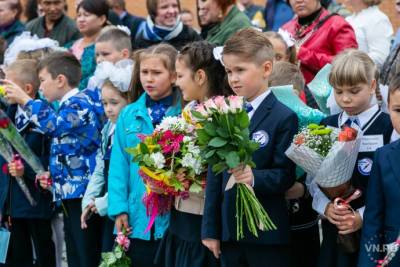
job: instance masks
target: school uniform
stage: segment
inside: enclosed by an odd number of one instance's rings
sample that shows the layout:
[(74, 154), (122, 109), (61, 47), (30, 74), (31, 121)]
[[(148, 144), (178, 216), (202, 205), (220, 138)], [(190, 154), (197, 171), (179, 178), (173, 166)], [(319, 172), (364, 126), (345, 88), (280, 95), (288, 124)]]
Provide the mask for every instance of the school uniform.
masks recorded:
[(53, 182), (54, 201), (61, 201), (65, 211), (64, 226), (68, 265), (76, 267), (98, 266), (100, 258), (100, 244), (99, 240), (100, 218), (94, 216), (88, 220), (88, 229), (82, 230), (80, 225), (81, 207), (81, 199), (84, 194), (91, 175), (96, 165), (96, 153), (101, 141), (100, 133), (105, 120), (104, 114), (99, 114), (91, 98), (84, 91), (80, 92), (77, 88), (64, 95), (60, 102), (58, 112), (54, 111), (49, 104), (41, 100), (32, 100), (27, 103), (24, 108), (30, 120), (36, 124), (39, 129), (52, 139), (50, 151), (50, 171)]
[(244, 238), (238, 241), (236, 239), (236, 187), (225, 192), (225, 188), (230, 176), (227, 171), (216, 176), (209, 167), (207, 179), (205, 207), (202, 224), (202, 239), (214, 239), (221, 240), (221, 265), (230, 267), (241, 266), (257, 266), (270, 267), (289, 266), (289, 234), (290, 230), (287, 206), (285, 198), (285, 193), (293, 184), (295, 180), (295, 165), (283, 154), (289, 146), (298, 128), (298, 120), (296, 114), (278, 101), (274, 95), (268, 90), (250, 103), (252, 109), (248, 113), (251, 119), (249, 129), (251, 138), (259, 142), (260, 148), (253, 155), (253, 160), (257, 167), (253, 169), (254, 179), (253, 188), (258, 199), (276, 226), (277, 230), (265, 231), (258, 231), (258, 237), (253, 236), (247, 229), (247, 225), (243, 225)]
[[(394, 242), (398, 237), (400, 230), (400, 193), (400, 167), (399, 163), (400, 155), (400, 141), (396, 141), (377, 150), (374, 158), (374, 162), (366, 196), (366, 208), (364, 213), (364, 217), (358, 267), (373, 267), (377, 266), (377, 260), (383, 259), (385, 255), (384, 245)], [(388, 266), (393, 267), (400, 266), (400, 257), (398, 252)]]
[[(157, 253), (156, 262), (164, 262), (164, 267), (184, 267), (188, 266), (195, 267), (204, 267), (202, 266), (215, 267), (220, 266), (219, 260), (216, 259), (209, 249), (202, 244), (201, 237), (201, 225), (204, 208), (205, 194), (204, 190), (199, 193), (189, 193), (188, 198), (176, 197), (170, 215), (170, 219), (169, 226), (162, 240)], [(194, 123), (188, 118), (190, 110), (194, 109), (198, 102), (193, 101), (188, 103), (182, 113), (182, 117), (186, 119), (190, 123)]]
[(131, 243), (129, 250), (127, 254), (132, 259), (132, 263), (138, 267), (142, 267), (158, 266), (153, 263), (159, 244), (169, 223), (169, 214), (161, 216), (157, 216), (151, 231), (144, 232), (150, 220), (146, 213), (146, 208), (142, 201), (144, 195), (146, 191), (144, 183), (138, 172), (139, 168), (138, 164), (133, 162), (133, 156), (126, 152), (126, 148), (136, 147), (141, 142), (137, 134), (151, 134), (154, 130), (156, 125), (160, 123), (165, 116), (179, 116), (181, 112), (181, 100), (178, 90), (174, 90), (173, 94), (160, 101), (154, 101), (145, 93), (135, 102), (125, 107), (120, 113), (116, 126), (111, 155), (109, 174), (108, 195), (109, 199), (108, 208), (108, 213), (111, 218), (115, 219), (118, 215), (127, 214), (129, 219), (129, 224), (132, 228), (132, 234), (130, 235)]
[(109, 164), (111, 155), (112, 141), (115, 129), (115, 124), (109, 121), (108, 120), (102, 131), (102, 139), (101, 146), (98, 150), (96, 158), (96, 167), (90, 179), (89, 183), (82, 201), (82, 212), (94, 199), (95, 206), (99, 214), (92, 214), (92, 216), (101, 216), (102, 225), (101, 228), (101, 252), (108, 252), (112, 250), (114, 243), (115, 236), (113, 235), (114, 225), (114, 221), (107, 216), (108, 202), (108, 178)]
[[(24, 162), (24, 173), (23, 178), (31, 195), (37, 204), (33, 206), (30, 204), (15, 179), (6, 173), (0, 172), (0, 212), (5, 218), (9, 217), (11, 222), (10, 230), (11, 234), (6, 266), (25, 267), (33, 266), (33, 257), (32, 252), (35, 251), (37, 266), (55, 266), (55, 253), (54, 244), (51, 238), (52, 233), (51, 228), (51, 216), (53, 211), (52, 198), (51, 192), (39, 189), (35, 184), (36, 173)], [(17, 105), (10, 105), (7, 111), (7, 114), (16, 127), (18, 131), (32, 150), (39, 157), (44, 167), (48, 166), (48, 162), (50, 139), (43, 134), (34, 124), (30, 122), (23, 110)], [(2, 158), (0, 158), (0, 166), (6, 166), (7, 162)]]
[[(382, 112), (377, 104), (356, 116), (350, 116), (343, 112), (329, 117), (323, 120), (322, 124), (334, 127), (341, 127), (347, 124), (363, 132), (362, 140), (355, 167), (351, 179), (351, 183), (354, 188), (360, 189), (362, 193), (361, 197), (355, 200), (350, 203), (353, 209), (358, 211), (362, 219), (365, 207), (365, 194), (368, 184), (373, 161), (373, 157), (376, 149), (384, 145), (389, 143), (393, 129), (389, 115)], [(327, 220), (322, 220), (323, 237), (318, 266), (325, 267), (352, 267), (357, 265), (358, 251), (351, 253), (347, 253), (341, 246), (337, 244), (338, 232), (337, 228)], [(315, 188), (313, 195), (313, 206), (316, 211), (322, 215), (324, 215), (325, 210), (330, 201), (320, 190), (319, 188)], [(360, 234), (360, 230), (353, 234), (357, 239)]]

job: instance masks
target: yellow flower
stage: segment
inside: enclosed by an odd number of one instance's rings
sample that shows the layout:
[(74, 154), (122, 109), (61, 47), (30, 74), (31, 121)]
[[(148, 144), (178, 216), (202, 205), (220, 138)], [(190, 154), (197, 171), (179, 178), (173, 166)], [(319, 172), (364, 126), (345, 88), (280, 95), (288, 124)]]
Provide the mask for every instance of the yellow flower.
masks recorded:
[(0, 97), (6, 96), (5, 95), (5, 88), (2, 86), (0, 86)]

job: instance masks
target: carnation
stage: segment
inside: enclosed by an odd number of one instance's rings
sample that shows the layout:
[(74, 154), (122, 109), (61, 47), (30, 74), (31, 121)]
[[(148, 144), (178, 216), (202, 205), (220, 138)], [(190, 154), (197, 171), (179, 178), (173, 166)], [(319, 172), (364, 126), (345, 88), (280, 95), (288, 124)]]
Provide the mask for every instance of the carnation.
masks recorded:
[(156, 152), (158, 153), (152, 153), (150, 156), (154, 164), (154, 165), (157, 169), (161, 169), (164, 168), (166, 160), (165, 161), (164, 155), (160, 152)]

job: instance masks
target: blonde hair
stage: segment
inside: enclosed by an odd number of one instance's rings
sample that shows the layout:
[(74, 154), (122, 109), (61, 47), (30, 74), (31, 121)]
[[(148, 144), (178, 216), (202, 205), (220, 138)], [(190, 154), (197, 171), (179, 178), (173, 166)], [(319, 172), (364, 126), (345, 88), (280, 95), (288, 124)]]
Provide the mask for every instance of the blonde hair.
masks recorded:
[(247, 28), (241, 30), (236, 33), (230, 38), (226, 41), (223, 51), (223, 55), (232, 54), (251, 61), (258, 64), (262, 64), (266, 61), (273, 61), (274, 57), (274, 52), (273, 47), (271, 43), (267, 37), (261, 32), (252, 28)]
[(37, 91), (40, 85), (40, 83), (38, 75), (38, 63), (36, 60), (28, 59), (21, 59), (15, 61), (8, 66), (7, 65), (6, 72), (12, 72), (14, 73), (18, 83), (25, 84), (23, 85), (30, 84), (31, 84), (34, 90)]
[(122, 97), (127, 100), (128, 103), (130, 103), (130, 96), (129, 91), (125, 92), (121, 92), (121, 90), (116, 87), (109, 79), (106, 79), (103, 84), (101, 89), (105, 88), (106, 87), (111, 89), (117, 92)]
[(355, 86), (361, 83), (366, 84), (370, 84), (379, 77), (377, 68), (375, 64), (369, 56), (365, 53), (361, 51), (354, 49), (348, 49), (341, 53), (335, 57), (332, 63), (332, 67), (331, 71), (329, 75), (329, 83), (334, 87), (351, 86)]
[(304, 90), (305, 82), (303, 75), (297, 65), (287, 62), (281, 61), (274, 63), (273, 70), (269, 78), (269, 86), (274, 86), (293, 85), (293, 89), (299, 93)]
[(132, 80), (130, 87), (129, 92), (131, 92), (130, 98), (132, 102), (136, 101), (139, 97), (144, 91), (143, 87), (140, 81), (140, 65), (143, 60), (156, 57), (160, 59), (164, 66), (171, 74), (175, 73), (175, 63), (178, 53), (178, 51), (172, 46), (168, 44), (162, 43), (160, 44), (151, 46), (145, 49), (135, 51), (134, 56), (135, 65), (133, 69), (133, 73)]
[(17, 56), (17, 60), (22, 59), (30, 59), (38, 61), (40, 61), (49, 55), (54, 52), (54, 50), (50, 48), (46, 47), (44, 48), (42, 48), (31, 51), (23, 51), (19, 52)]

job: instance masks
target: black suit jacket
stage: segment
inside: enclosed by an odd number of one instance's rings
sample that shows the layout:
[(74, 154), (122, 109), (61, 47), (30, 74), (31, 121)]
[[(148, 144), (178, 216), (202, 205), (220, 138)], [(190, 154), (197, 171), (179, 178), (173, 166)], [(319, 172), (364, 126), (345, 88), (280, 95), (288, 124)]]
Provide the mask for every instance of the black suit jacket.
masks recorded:
[[(276, 226), (278, 230), (259, 232), (259, 238), (254, 237), (248, 230), (244, 219), (244, 238), (240, 242), (259, 244), (287, 244), (289, 240), (289, 224), (287, 204), (285, 197), (285, 193), (293, 184), (295, 180), (295, 164), (288, 159), (284, 153), (289, 146), (298, 129), (298, 120), (296, 114), (278, 101), (271, 92), (256, 110), (251, 120), (250, 127), (250, 135), (253, 139), (257, 136), (264, 136), (265, 146), (259, 148), (253, 155), (253, 160), (257, 167), (253, 169), (254, 179), (254, 192)], [(207, 177), (206, 198), (202, 226), (202, 239), (211, 238), (226, 241), (236, 241), (236, 186), (228, 191), (224, 190), (229, 179), (230, 175), (226, 172), (216, 176), (210, 169)]]

